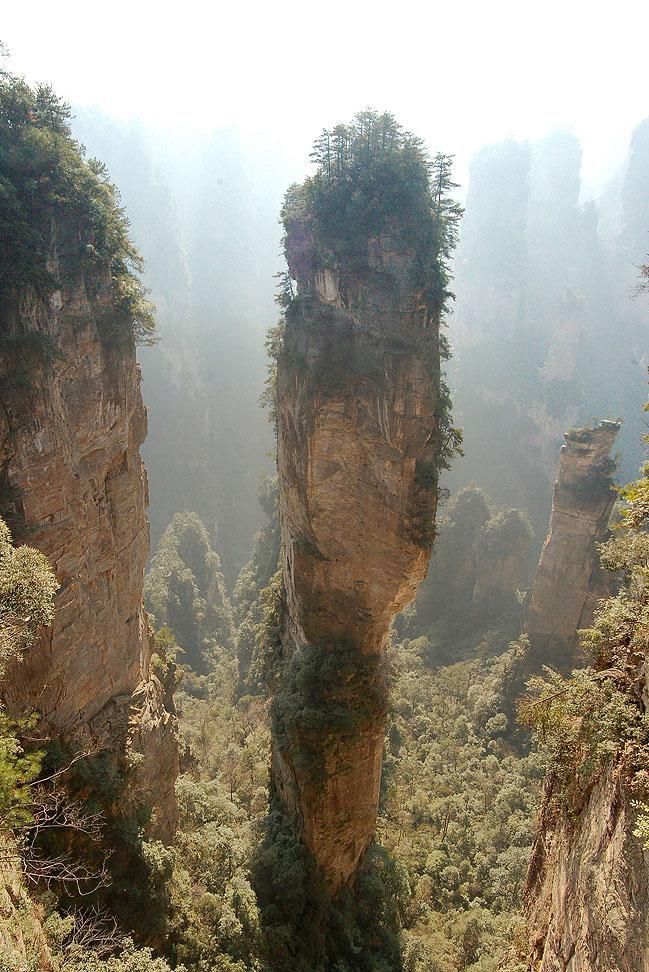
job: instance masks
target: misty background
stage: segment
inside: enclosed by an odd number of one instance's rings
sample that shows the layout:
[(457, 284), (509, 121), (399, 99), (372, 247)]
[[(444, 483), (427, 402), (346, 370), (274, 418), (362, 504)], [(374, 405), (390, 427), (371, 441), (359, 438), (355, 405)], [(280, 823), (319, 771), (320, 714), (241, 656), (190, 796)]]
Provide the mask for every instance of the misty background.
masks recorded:
[(192, 2), (170, 15), (146, 4), (113, 3), (109, 10), (68, 2), (40, 9), (37, 34), (30, 14), (13, 9), (3, 16), (3, 38), (11, 53), (10, 69), (49, 83), (74, 106), (73, 133), (107, 168), (121, 192), (157, 310), (160, 343), (140, 350), (150, 431), (143, 450), (150, 480), (152, 549), (177, 510), (196, 510), (212, 535), (230, 584), (245, 561), (263, 516), (256, 500), (257, 481), (273, 467), (274, 433), (258, 403), (265, 377), (264, 331), (276, 320), (274, 275), (282, 268), (278, 216), (285, 188), (305, 175), (311, 143), (319, 132), (368, 105), (391, 111), (435, 151), (456, 153), (457, 196), (466, 207), (455, 263), (455, 308), (448, 321), (453, 357), (447, 368), (457, 423), (465, 429), (465, 458), (456, 462), (446, 484), (453, 494), (470, 482), (484, 488), (495, 503), (526, 508), (536, 531), (536, 553), (546, 531), (553, 477), (564, 430), (596, 419), (622, 417), (619, 481), (634, 477), (640, 462), (648, 357), (646, 308), (632, 298), (638, 271), (649, 249), (649, 106), (637, 79), (649, 17), (633, 3), (618, 5), (615, 22), (583, 4), (549, 4), (535, 11), (519, 4), (457, 4), (451, 9), (422, 11), (412, 2), (395, 8), (335, 3), (319, 10), (292, 3), (211, 8)]

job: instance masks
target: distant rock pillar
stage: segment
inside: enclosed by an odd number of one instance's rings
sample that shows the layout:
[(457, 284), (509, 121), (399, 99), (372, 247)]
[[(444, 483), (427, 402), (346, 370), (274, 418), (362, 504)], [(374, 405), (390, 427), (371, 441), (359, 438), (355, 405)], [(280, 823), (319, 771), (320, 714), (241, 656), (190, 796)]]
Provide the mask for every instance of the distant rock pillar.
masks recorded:
[(534, 582), (524, 630), (529, 640), (529, 651), (525, 666), (526, 674), (533, 674), (546, 664), (561, 670), (569, 670), (580, 662), (577, 631), (590, 625), (598, 600), (610, 593), (611, 576), (600, 569), (597, 545), (607, 538), (609, 520), (616, 497), (612, 477), (615, 466), (610, 454), (620, 427), (618, 422), (604, 421), (594, 428), (577, 429), (567, 433), (561, 451), (559, 470), (554, 487), (549, 529), (541, 554)]

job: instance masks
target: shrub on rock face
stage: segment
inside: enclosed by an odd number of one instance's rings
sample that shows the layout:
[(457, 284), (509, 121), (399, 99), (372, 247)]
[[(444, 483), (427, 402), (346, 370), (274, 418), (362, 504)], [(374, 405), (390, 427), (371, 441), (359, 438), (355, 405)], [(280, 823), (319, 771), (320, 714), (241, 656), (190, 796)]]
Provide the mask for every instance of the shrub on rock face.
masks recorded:
[(53, 617), (53, 597), (59, 585), (45, 556), (37, 550), (27, 546), (13, 547), (10, 530), (0, 518), (0, 678), (6, 664), (32, 642), (39, 627), (51, 624)]
[[(39, 627), (51, 624), (53, 617), (53, 600), (58, 584), (47, 559), (39, 551), (27, 546), (13, 547), (10, 530), (0, 518), (0, 681), (7, 665), (20, 657), (21, 652), (34, 640)], [(31, 795), (27, 786), (39, 773), (41, 753), (25, 753), (18, 737), (20, 731), (25, 729), (26, 723), (12, 719), (0, 708), (0, 836), (27, 822), (30, 816)]]

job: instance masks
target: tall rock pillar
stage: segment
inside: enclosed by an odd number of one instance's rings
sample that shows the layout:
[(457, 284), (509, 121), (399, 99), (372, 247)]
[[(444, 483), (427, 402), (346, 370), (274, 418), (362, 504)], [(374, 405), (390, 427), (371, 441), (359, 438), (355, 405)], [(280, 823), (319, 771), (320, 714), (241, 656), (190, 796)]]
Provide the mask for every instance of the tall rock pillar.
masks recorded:
[(279, 650), (281, 658), (273, 709), (273, 784), (282, 804), (334, 893), (351, 879), (376, 827), (387, 691), (382, 656), (392, 617), (412, 600), (427, 568), (434, 531), (438, 465), (446, 431), (440, 382), (439, 325), (441, 307), (421, 278), (422, 248), (406, 219), (392, 218), (377, 234), (357, 232), (351, 258), (349, 237), (324, 231), (316, 200), (284, 212), (287, 263), (294, 286), (278, 356), (276, 387), (279, 493), (285, 597)]
[[(47, 732), (103, 746), (120, 759), (128, 746), (141, 755), (135, 785), (155, 810), (154, 834), (169, 835), (176, 825), (174, 785), (179, 765), (176, 719), (165, 703), (163, 687), (150, 670), (151, 645), (143, 600), (143, 573), (149, 549), (146, 476), (139, 449), (147, 430), (133, 337), (115, 309), (109, 274), (96, 272), (92, 278), (80, 276), (44, 299), (28, 288), (0, 306), (0, 514), (10, 526), (16, 543), (27, 543), (41, 550), (51, 563), (60, 586), (56, 596), (54, 624), (9, 671), (1, 689), (4, 703), (14, 715), (37, 711)], [(52, 244), (49, 267), (56, 272), (56, 245)]]
[(538, 671), (546, 664), (568, 671), (577, 661), (577, 631), (591, 623), (597, 600), (609, 592), (610, 577), (600, 569), (597, 545), (606, 538), (609, 520), (616, 497), (611, 476), (615, 466), (609, 455), (620, 427), (618, 422), (604, 421), (594, 428), (578, 429), (566, 434), (561, 452), (559, 469), (553, 492), (551, 519), (534, 582), (525, 628), (530, 647), (526, 667), (528, 673)]

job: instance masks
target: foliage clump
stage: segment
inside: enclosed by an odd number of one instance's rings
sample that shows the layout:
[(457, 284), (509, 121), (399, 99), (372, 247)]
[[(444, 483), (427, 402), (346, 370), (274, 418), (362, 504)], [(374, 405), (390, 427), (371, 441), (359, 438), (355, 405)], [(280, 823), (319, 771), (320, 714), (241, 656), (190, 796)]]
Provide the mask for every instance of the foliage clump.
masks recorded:
[(153, 311), (138, 275), (143, 263), (128, 235), (128, 221), (102, 162), (85, 158), (83, 148), (72, 138), (69, 125), (70, 109), (47, 85), (30, 86), (21, 78), (0, 67), (0, 303), (11, 306), (28, 287), (45, 299), (55, 290), (83, 277), (89, 291), (108, 275), (112, 300), (111, 327), (130, 329), (137, 341), (150, 341), (154, 330)]
[(200, 674), (205, 672), (209, 653), (228, 645), (233, 637), (232, 613), (222, 574), (219, 556), (213, 548), (209, 533), (195, 512), (178, 512), (161, 539), (146, 577), (144, 591), (146, 607), (152, 614), (157, 625), (170, 628), (193, 670)]
[(315, 783), (324, 782), (324, 753), (327, 746), (335, 747), (335, 740), (348, 735), (356, 735), (366, 725), (380, 719), (387, 708), (387, 679), (382, 656), (363, 654), (351, 645), (339, 643), (307, 644), (295, 652), (285, 668), (280, 686), (273, 699), (271, 710), (275, 743), (280, 750), (290, 749), (292, 760), (299, 769), (308, 771)]
[(7, 663), (32, 643), (39, 627), (51, 625), (53, 618), (53, 598), (58, 588), (58, 582), (45, 556), (36, 549), (27, 546), (13, 547), (10, 530), (0, 518), (0, 679)]
[[(10, 531), (4, 521), (0, 518), (0, 683), (6, 666), (20, 657), (22, 653), (33, 641), (40, 627), (51, 625), (54, 616), (53, 599), (59, 585), (48, 562), (42, 553), (28, 546), (13, 547)], [(6, 837), (12, 831), (27, 824), (31, 818), (32, 796), (28, 787), (39, 773), (42, 755), (39, 751), (26, 752), (20, 737), (32, 723), (28, 720), (12, 720), (0, 707), (0, 837)]]
[(293, 186), (287, 193), (282, 214), (285, 229), (294, 220), (308, 216), (314, 220), (316, 240), (345, 260), (366, 265), (368, 239), (386, 234), (398, 235), (417, 251), (416, 284), (423, 288), (432, 306), (440, 313), (449, 296), (449, 263), (456, 241), (461, 208), (449, 198), (449, 192), (456, 187), (451, 175), (452, 157), (439, 153), (431, 159), (421, 139), (403, 130), (393, 115), (367, 109), (357, 114), (349, 124), (339, 124), (332, 131), (324, 130), (314, 144), (311, 156), (317, 171), (300, 186)]

